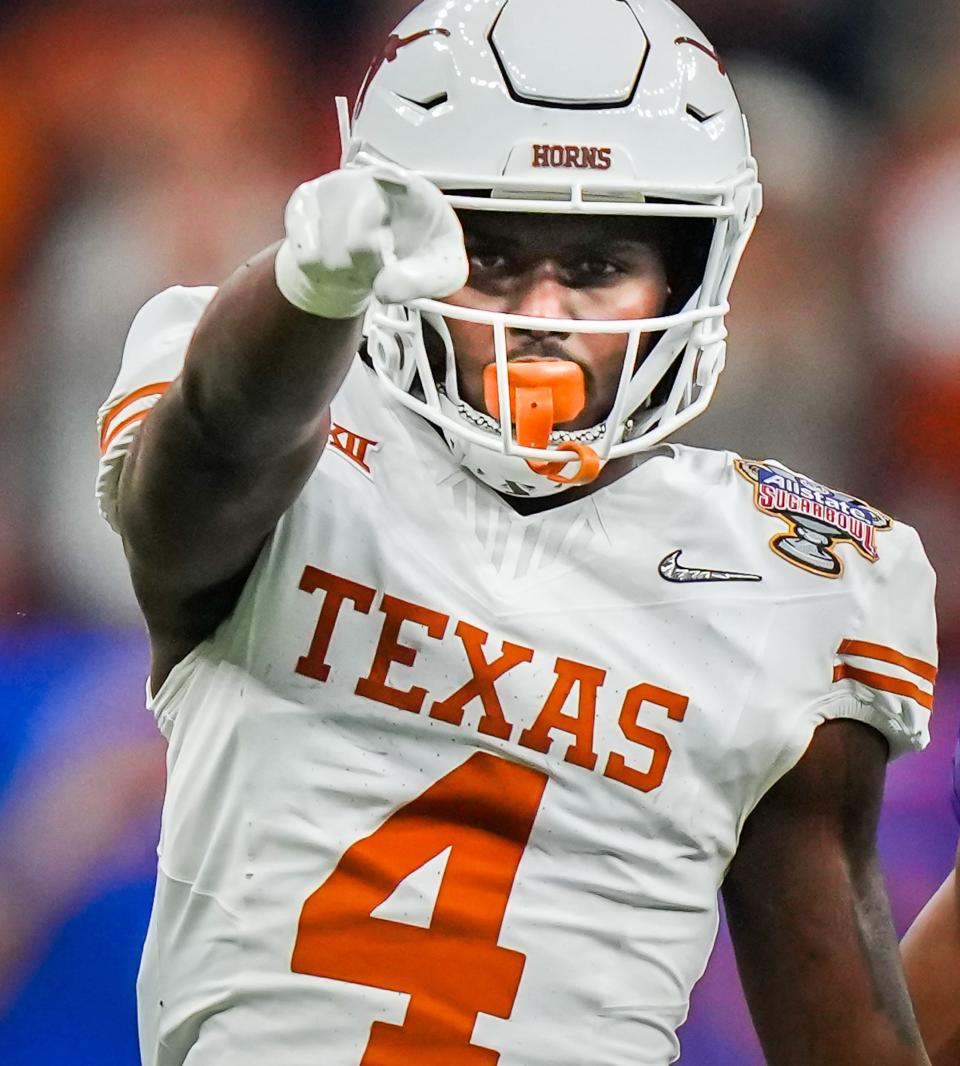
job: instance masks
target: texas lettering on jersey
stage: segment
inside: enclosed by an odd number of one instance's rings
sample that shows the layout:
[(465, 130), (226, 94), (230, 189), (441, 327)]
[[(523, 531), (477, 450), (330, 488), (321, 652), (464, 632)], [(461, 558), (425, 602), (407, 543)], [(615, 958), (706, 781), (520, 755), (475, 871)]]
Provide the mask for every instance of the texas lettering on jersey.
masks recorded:
[[(496, 685), (509, 672), (533, 661), (536, 650), (504, 640), (499, 656), (489, 659), (484, 649), (490, 634), (468, 622), (459, 619), (453, 629), (462, 646), (471, 677), (452, 693), (430, 693), (420, 685), (403, 690), (388, 684), (388, 673), (393, 663), (412, 668), (418, 651), (400, 641), (403, 624), (421, 626), (432, 640), (444, 640), (452, 620), (449, 615), (383, 593), (378, 606), (383, 618), (374, 658), (367, 674), (356, 679), (355, 694), (404, 712), (419, 714), (462, 727), (467, 704), (478, 698), (484, 710), (477, 726), (478, 732), (542, 753), (549, 753), (559, 733), (570, 737), (563, 760), (647, 793), (662, 785), (672, 751), (666, 736), (640, 724), (654, 710), (666, 715), (670, 721), (684, 722), (690, 698), (644, 681), (626, 691), (617, 719), (625, 751), (610, 750), (601, 768), (594, 742), (597, 702), (607, 671), (599, 667), (558, 656), (553, 667), (555, 679), (533, 723), (521, 731), (506, 716)], [(296, 673), (325, 684), (332, 670), (327, 658), (334, 630), (345, 606), (369, 616), (378, 594), (374, 588), (307, 565), (298, 587), (310, 595), (322, 591), (324, 597), (310, 648), (296, 663)]]

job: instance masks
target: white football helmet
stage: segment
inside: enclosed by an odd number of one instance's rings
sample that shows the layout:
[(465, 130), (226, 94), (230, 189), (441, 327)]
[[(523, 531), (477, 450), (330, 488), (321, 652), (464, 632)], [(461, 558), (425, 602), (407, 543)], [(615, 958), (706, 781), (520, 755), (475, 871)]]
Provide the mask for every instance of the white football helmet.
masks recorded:
[[(499, 492), (531, 496), (561, 491), (610, 459), (649, 448), (701, 413), (709, 403), (725, 361), (727, 297), (761, 205), (761, 191), (744, 118), (722, 62), (696, 26), (670, 0), (427, 0), (414, 9), (392, 35), (364, 81), (352, 120), (345, 100), (338, 101), (346, 167), (385, 161), (416, 172), (443, 189), (456, 210), (670, 217), (716, 220), (702, 273), (685, 303), (659, 318), (621, 321), (566, 321), (482, 312), (427, 299), (404, 305), (372, 304), (366, 323), (369, 357), (384, 386), (400, 402), (438, 425), (459, 461)], [(621, 334), (628, 340), (617, 396), (603, 425), (571, 433), (551, 432), (541, 448), (523, 445), (511, 420), (469, 407), (460, 397), (453, 346), (446, 318), (491, 325), (500, 411), (511, 409), (507, 329)], [(424, 338), (424, 323), (437, 332), (446, 349), (445, 374), (432, 369)], [(659, 334), (651, 351), (643, 341)]]

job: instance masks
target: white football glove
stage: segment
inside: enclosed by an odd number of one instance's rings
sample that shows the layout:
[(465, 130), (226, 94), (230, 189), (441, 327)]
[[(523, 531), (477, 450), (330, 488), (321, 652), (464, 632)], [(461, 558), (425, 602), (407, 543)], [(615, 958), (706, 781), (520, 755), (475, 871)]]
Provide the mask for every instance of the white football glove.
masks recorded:
[(420, 176), (388, 164), (340, 170), (301, 185), (292, 195), (285, 212), (286, 237), (276, 257), (276, 278), (279, 291), (296, 307), (322, 317), (341, 320), (358, 316), (365, 310), (373, 293), (383, 303), (402, 303), (421, 298), (442, 298), (464, 287), (469, 271), (460, 221), (438, 188)]

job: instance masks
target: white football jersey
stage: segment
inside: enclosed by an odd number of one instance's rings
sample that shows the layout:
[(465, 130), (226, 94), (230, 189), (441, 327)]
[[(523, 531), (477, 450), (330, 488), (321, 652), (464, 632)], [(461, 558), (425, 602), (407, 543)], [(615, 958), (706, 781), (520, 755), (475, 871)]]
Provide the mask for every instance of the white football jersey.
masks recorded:
[[(706, 966), (718, 925), (718, 892), (746, 818), (765, 792), (800, 759), (819, 723), (845, 717), (868, 723), (884, 734), (894, 755), (925, 745), (935, 672), (933, 577), (915, 533), (865, 504), (771, 463), (747, 463), (728, 453), (662, 446), (624, 478), (581, 499), (526, 518), (456, 465), (435, 428), (385, 399), (373, 372), (359, 358), (332, 407), (332, 437), (312, 477), (265, 547), (232, 615), (179, 665), (150, 703), (170, 748), (155, 904), (139, 984), (143, 1062), (148, 1066), (658, 1066), (674, 1061), (691, 990)], [(181, 368), (185, 345), (214, 290), (173, 289), (151, 301), (133, 324), (116, 388), (102, 411), (101, 507), (114, 522), (118, 473), (140, 421)]]

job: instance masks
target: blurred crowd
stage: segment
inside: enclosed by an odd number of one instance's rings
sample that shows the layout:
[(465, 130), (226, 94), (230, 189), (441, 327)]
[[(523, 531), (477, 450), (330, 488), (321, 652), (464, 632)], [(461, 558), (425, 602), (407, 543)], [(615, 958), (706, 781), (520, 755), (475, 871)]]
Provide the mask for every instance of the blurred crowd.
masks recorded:
[[(368, 61), (408, 1), (245, 3), (235, 0), (37, 0), (7, 5), (0, 27), (0, 460), (6, 506), (0, 510), (0, 620), (25, 616), (132, 622), (137, 618), (117, 545), (89, 502), (96, 458), (92, 416), (111, 384), (127, 324), (144, 299), (170, 283), (216, 283), (251, 253), (279, 235), (283, 204), (294, 184), (337, 165), (338, 147), (333, 96), (355, 92)], [(960, 8), (950, 0), (916, 5), (863, 0), (692, 0), (686, 5), (727, 59), (751, 122), (768, 204), (734, 292), (730, 364), (714, 409), (686, 438), (782, 461), (918, 525), (941, 575), (941, 618), (947, 654), (960, 643), (960, 570), (951, 563), (960, 492), (953, 465), (960, 448), (960, 195), (960, 87), (954, 75), (960, 56)]]
[[(217, 283), (251, 254), (281, 235), (283, 204), (296, 184), (336, 166), (339, 153), (334, 94), (355, 95), (367, 63), (412, 0), (191, 0), (8, 0), (0, 13), (0, 531), (0, 636), (54, 627), (127, 629), (138, 623), (119, 544), (97, 515), (92, 493), (97, 459), (95, 415), (114, 378), (125, 333), (134, 312), (150, 295), (171, 284)], [(955, 675), (960, 654), (960, 568), (954, 564), (960, 521), (960, 100), (960, 7), (955, 0), (806, 0), (686, 0), (685, 6), (724, 56), (749, 117), (768, 205), (734, 288), (729, 362), (713, 408), (683, 435), (688, 441), (779, 460), (918, 526), (938, 573), (943, 665)], [(72, 796), (109, 782), (92, 815), (71, 803), (76, 828), (58, 819), (45, 764), (34, 772), (0, 756), (0, 864), (46, 826), (81, 841), (93, 863), (157, 806), (161, 754), (144, 735), (118, 730), (121, 759), (94, 747), (71, 770)], [(18, 925), (0, 881), (0, 1011), (8, 983), (3, 960), (28, 957), (30, 919)], [(45, 862), (57, 865), (57, 855), (41, 853), (28, 879), (32, 892)], [(70, 910), (59, 898), (49, 904), (52, 916)], [(28, 784), (11, 791), (18, 766)]]

